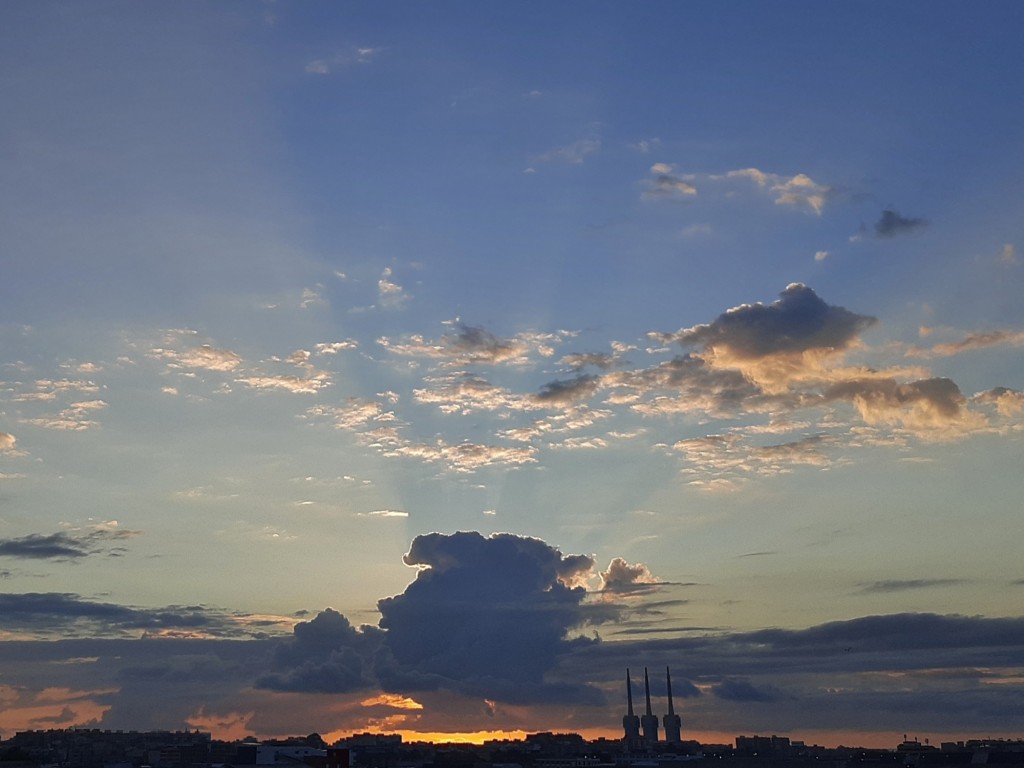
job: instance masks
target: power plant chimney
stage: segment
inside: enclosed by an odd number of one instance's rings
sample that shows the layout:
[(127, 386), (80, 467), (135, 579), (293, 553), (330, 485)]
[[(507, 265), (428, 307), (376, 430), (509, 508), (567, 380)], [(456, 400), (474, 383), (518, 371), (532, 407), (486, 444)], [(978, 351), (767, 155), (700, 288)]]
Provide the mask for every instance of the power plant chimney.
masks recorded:
[(624, 736), (627, 748), (637, 745), (640, 741), (640, 718), (634, 714), (631, 684), (628, 667), (626, 673), (626, 684), (627, 690), (628, 712), (623, 718)]
[(677, 744), (681, 742), (681, 719), (679, 715), (675, 714), (673, 703), (670, 672), (668, 667), (666, 667), (667, 690), (668, 698), (668, 713), (663, 718), (663, 722), (666, 742)]
[(652, 714), (648, 673), (646, 666), (644, 676), (645, 682), (646, 704), (646, 714), (640, 718), (644, 740), (649, 746), (658, 743), (658, 718)]

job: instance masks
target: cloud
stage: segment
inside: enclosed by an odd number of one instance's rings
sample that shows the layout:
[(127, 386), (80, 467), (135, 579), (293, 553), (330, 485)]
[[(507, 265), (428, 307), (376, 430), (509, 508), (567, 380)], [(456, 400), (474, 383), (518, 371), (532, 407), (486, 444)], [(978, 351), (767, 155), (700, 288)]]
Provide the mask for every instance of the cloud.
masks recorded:
[(675, 341), (683, 345), (698, 344), (711, 349), (727, 349), (732, 357), (742, 360), (751, 360), (781, 353), (799, 353), (816, 350), (829, 352), (846, 349), (859, 333), (876, 322), (875, 318), (856, 314), (844, 308), (829, 305), (819, 298), (811, 288), (799, 283), (792, 283), (780, 294), (780, 298), (771, 304), (746, 304), (728, 310), (711, 323), (692, 327), (664, 337), (663, 341)]
[(325, 76), (342, 69), (357, 65), (364, 65), (369, 63), (379, 56), (387, 48), (363, 46), (341, 51), (329, 57), (313, 59), (306, 64), (304, 69), (306, 73), (321, 76)]
[(38, 637), (71, 637), (82, 636), (105, 637), (131, 636), (136, 637), (237, 637), (252, 636), (253, 632), (227, 614), (200, 606), (169, 606), (162, 608), (141, 608), (91, 600), (72, 593), (48, 593), (0, 594), (0, 612), (5, 616), (4, 629), (10, 632), (19, 632)]
[(118, 555), (124, 551), (124, 547), (115, 543), (141, 535), (140, 531), (120, 529), (116, 520), (83, 528), (76, 528), (69, 531), (46, 535), (42, 534), (31, 534), (20, 538), (0, 539), (0, 556), (42, 560), (74, 560), (93, 555)]
[(82, 543), (62, 533), (47, 535), (34, 534), (19, 538), (0, 540), (0, 556), (13, 557), (29, 559), (73, 559), (87, 556), (90, 552)]
[(943, 588), (960, 585), (966, 583), (961, 579), (914, 579), (912, 580), (886, 580), (873, 582), (862, 585), (860, 593), (870, 594), (900, 592), (904, 591), (935, 588)]
[(641, 153), (646, 154), (655, 149), (661, 146), (661, 139), (656, 137), (645, 139), (641, 139), (635, 143), (629, 145), (631, 149)]
[(391, 280), (392, 274), (392, 268), (388, 267), (384, 269), (381, 277), (378, 281), (378, 291), (379, 301), (382, 307), (389, 309), (400, 309), (410, 300), (411, 296), (399, 285)]
[(744, 179), (753, 182), (756, 188), (768, 194), (776, 205), (803, 208), (819, 216), (834, 192), (831, 187), (815, 181), (806, 174), (800, 173), (789, 176), (761, 171), (756, 168), (737, 169), (718, 174), (698, 173), (678, 174), (671, 164), (660, 162), (651, 166), (650, 171), (654, 178), (646, 181), (643, 197), (648, 198), (691, 199), (697, 195), (700, 188), (706, 186), (734, 186), (736, 181)]
[(630, 564), (622, 558), (616, 557), (611, 560), (607, 570), (600, 572), (601, 584), (600, 591), (609, 593), (632, 594), (650, 592), (660, 582), (651, 572), (648, 566), (642, 563)]
[(398, 342), (384, 336), (378, 339), (378, 344), (393, 354), (405, 357), (415, 357), (437, 360), (445, 367), (461, 367), (473, 365), (525, 365), (530, 362), (531, 356), (550, 357), (554, 354), (553, 345), (570, 334), (564, 331), (550, 334), (524, 332), (510, 338), (500, 338), (482, 327), (468, 325), (459, 321), (452, 321), (447, 324), (455, 327), (455, 333), (444, 334), (439, 341), (429, 341), (420, 335), (411, 335)]
[(907, 351), (908, 357), (945, 357), (955, 355), (965, 351), (969, 351), (997, 346), (1024, 346), (1024, 331), (1002, 330), (968, 333), (962, 340), (955, 342), (938, 344), (929, 349), (924, 349), (913, 347)]
[(727, 679), (712, 687), (713, 695), (721, 699), (737, 702), (766, 702), (775, 701), (778, 697), (778, 691), (756, 687), (746, 680), (738, 679)]
[(537, 403), (550, 404), (567, 405), (590, 397), (597, 389), (601, 381), (600, 377), (592, 375), (579, 375), (573, 379), (562, 381), (553, 381), (544, 385), (534, 398)]
[(558, 687), (545, 683), (544, 676), (559, 657), (581, 642), (567, 637), (570, 630), (587, 622), (583, 586), (572, 586), (591, 572), (594, 560), (585, 556), (566, 556), (541, 540), (500, 533), (486, 537), (474, 532), (417, 536), (403, 562), (420, 568), (415, 580), (401, 595), (379, 601), (380, 626), (387, 631), (387, 643), (394, 656), (395, 668), (389, 671), (395, 682), (440, 686), (497, 699), (522, 703), (571, 699), (594, 699), (594, 692), (585, 686)]
[(582, 164), (588, 155), (598, 152), (602, 146), (600, 140), (596, 138), (584, 138), (567, 145), (550, 150), (534, 157), (532, 163), (560, 163), (576, 165)]
[(4, 452), (15, 451), (16, 439), (14, 435), (6, 432), (0, 432), (0, 451)]
[(1020, 260), (1013, 243), (1005, 243), (1001, 251), (999, 259), (1002, 264), (1006, 266), (1013, 266), (1019, 264)]
[(656, 163), (649, 168), (653, 178), (647, 181), (646, 188), (643, 194), (643, 198), (677, 198), (686, 199), (696, 197), (697, 189), (691, 181), (679, 176), (672, 174), (672, 166), (664, 163)]
[(416, 402), (435, 405), (444, 413), (454, 413), (469, 414), (482, 411), (520, 411), (529, 410), (539, 407), (530, 398), (512, 393), (506, 389), (492, 384), (482, 377), (466, 372), (461, 372), (438, 377), (426, 377), (427, 388), (413, 390), (413, 396)]
[(1024, 412), (1024, 392), (1002, 387), (998, 387), (977, 394), (971, 399), (975, 402), (987, 405), (994, 405), (998, 413), (1006, 417), (1011, 417)]
[(352, 339), (347, 339), (342, 341), (317, 343), (314, 347), (316, 355), (334, 355), (341, 351), (355, 349), (359, 346), (358, 342)]
[(256, 681), (259, 688), (337, 693), (378, 687), (387, 692), (407, 694), (441, 689), (513, 703), (567, 702), (597, 702), (602, 697), (587, 685), (548, 682), (545, 677), (561, 656), (590, 641), (569, 638), (570, 631), (587, 623), (591, 614), (584, 602), (586, 590), (579, 584), (591, 575), (595, 562), (588, 556), (566, 555), (540, 540), (508, 534), (485, 536), (475, 532), (418, 535), (402, 561), (418, 569), (416, 578), (401, 594), (379, 600), (380, 626), (354, 628), (343, 615), (328, 608), (311, 621), (296, 624), (292, 640), (282, 641), (271, 660), (275, 670)]
[[(762, 445), (753, 445), (737, 433), (709, 435), (681, 440), (672, 445), (672, 449), (683, 457), (687, 465), (683, 470), (685, 474), (720, 475), (750, 475), (773, 476), (790, 471), (794, 465), (826, 467), (834, 463), (825, 449), (838, 441), (834, 437), (823, 435), (813, 435), (785, 443)], [(705, 490), (734, 490), (732, 486), (700, 486)]]
[(357, 629), (341, 614), (328, 607), (310, 621), (295, 624), (293, 639), (278, 644), (270, 664), (277, 670), (257, 678), (256, 687), (273, 690), (327, 693), (339, 693), (367, 689), (373, 686), (372, 667), (373, 654), (379, 649), (383, 634), (375, 628), (366, 626)]
[(663, 343), (674, 341), (684, 346), (701, 345), (700, 359), (713, 369), (733, 369), (769, 394), (785, 393), (797, 382), (824, 381), (851, 374), (828, 368), (828, 363), (853, 346), (861, 332), (875, 323), (875, 318), (854, 313), (842, 307), (829, 305), (818, 297), (813, 290), (803, 284), (793, 283), (788, 286), (772, 304), (746, 304), (728, 310), (711, 323), (694, 326), (671, 334), (650, 334)]
[(874, 226), (876, 237), (883, 238), (889, 238), (909, 233), (927, 226), (928, 222), (924, 219), (920, 218), (904, 217), (894, 210), (886, 209), (882, 213), (879, 219)]
[(830, 187), (813, 181), (810, 177), (802, 173), (789, 177), (771, 173), (766, 173), (755, 168), (749, 168), (726, 172), (725, 177), (730, 179), (737, 178), (749, 178), (760, 188), (769, 192), (776, 204), (808, 208), (819, 216), (833, 191)]
[(237, 378), (235, 381), (253, 389), (264, 390), (280, 390), (295, 394), (314, 394), (331, 385), (330, 375), (325, 372), (316, 372), (310, 375), (302, 377), (291, 375), (256, 375)]
[(171, 366), (177, 368), (203, 369), (212, 371), (227, 372), (235, 370), (242, 362), (240, 356), (229, 350), (216, 348), (208, 344), (204, 344), (182, 350), (178, 350), (158, 347), (151, 350), (151, 355), (170, 361)]
[(865, 422), (870, 425), (899, 425), (936, 438), (951, 437), (961, 432), (983, 427), (986, 423), (983, 416), (967, 409), (967, 400), (952, 380), (940, 377), (901, 383), (890, 379), (852, 380), (835, 384), (825, 391), (825, 401), (844, 400), (852, 402)]

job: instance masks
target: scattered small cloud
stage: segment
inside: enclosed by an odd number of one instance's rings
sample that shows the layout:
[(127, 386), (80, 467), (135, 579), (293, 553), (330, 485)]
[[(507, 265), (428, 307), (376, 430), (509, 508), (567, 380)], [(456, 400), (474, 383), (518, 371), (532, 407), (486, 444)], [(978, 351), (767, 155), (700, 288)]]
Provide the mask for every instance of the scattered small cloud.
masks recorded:
[(821, 262), (827, 259), (830, 253), (826, 250), (819, 250), (814, 254), (814, 258), (816, 262)]
[(380, 305), (385, 308), (390, 309), (400, 309), (410, 300), (411, 296), (406, 292), (404, 288), (392, 280), (393, 270), (389, 267), (384, 269), (381, 277), (378, 281), (378, 293)]
[(890, 238), (918, 230), (927, 226), (928, 222), (922, 218), (906, 217), (901, 215), (893, 209), (885, 209), (874, 226), (875, 235), (879, 238)]
[(662, 144), (661, 139), (655, 137), (649, 138), (641, 139), (634, 143), (629, 145), (631, 149), (641, 153), (646, 154), (659, 148)]
[(692, 183), (692, 177), (688, 178), (673, 174), (673, 167), (668, 164), (659, 162), (652, 165), (650, 169), (653, 178), (648, 180), (643, 194), (644, 198), (678, 198), (686, 199), (696, 197), (698, 188)]
[(405, 511), (388, 509), (379, 509), (360, 514), (368, 517), (383, 518), (409, 518), (409, 513)]
[(367, 65), (387, 49), (380, 47), (355, 47), (335, 54), (328, 57), (314, 59), (305, 64), (305, 72), (312, 75), (325, 76), (350, 67), (354, 65)]
[(584, 163), (586, 157), (599, 151), (602, 143), (596, 138), (583, 138), (564, 146), (553, 149), (536, 156), (531, 160), (532, 164), (558, 163), (564, 164), (577, 165)]
[(910, 580), (883, 580), (862, 584), (859, 593), (864, 594), (870, 594), (889, 593), (923, 589), (946, 588), (961, 585), (967, 582), (961, 579), (914, 579)]

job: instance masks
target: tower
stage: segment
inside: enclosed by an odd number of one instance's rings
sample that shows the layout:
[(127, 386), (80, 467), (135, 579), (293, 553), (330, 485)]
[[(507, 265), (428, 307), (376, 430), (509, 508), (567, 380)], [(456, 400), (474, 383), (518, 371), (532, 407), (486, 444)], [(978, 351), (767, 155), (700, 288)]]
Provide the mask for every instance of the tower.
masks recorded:
[(681, 719), (679, 715), (675, 714), (674, 709), (672, 693), (670, 672), (668, 667), (666, 667), (667, 694), (668, 696), (668, 712), (663, 718), (663, 723), (666, 742), (677, 744), (681, 742)]
[(650, 694), (649, 681), (647, 668), (645, 669), (646, 714), (640, 717), (644, 741), (649, 745), (655, 745), (658, 741), (658, 730), (659, 726), (658, 719), (652, 712)]
[(640, 718), (634, 714), (631, 685), (629, 671), (627, 667), (626, 674), (626, 684), (627, 690), (628, 712), (623, 718), (624, 737), (627, 747), (634, 746), (640, 742)]

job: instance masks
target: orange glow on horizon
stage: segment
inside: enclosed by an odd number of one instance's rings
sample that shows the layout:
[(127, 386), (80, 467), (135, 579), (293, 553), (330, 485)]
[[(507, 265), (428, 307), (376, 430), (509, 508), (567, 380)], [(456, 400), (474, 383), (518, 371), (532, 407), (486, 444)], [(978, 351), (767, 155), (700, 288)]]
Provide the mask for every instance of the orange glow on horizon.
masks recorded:
[(368, 707), (378, 705), (382, 705), (397, 709), (408, 710), (420, 710), (424, 709), (423, 705), (412, 698), (396, 694), (383, 693), (377, 696), (360, 701), (361, 706)]
[[(378, 734), (397, 735), (401, 736), (403, 743), (414, 742), (429, 742), (437, 744), (450, 743), (479, 745), (492, 740), (523, 740), (531, 731), (514, 730), (508, 731), (499, 730), (466, 732), (441, 732), (417, 731), (398, 729), (380, 729), (370, 726), (365, 732)], [(324, 735), (325, 740), (331, 743), (337, 740), (347, 738), (353, 735), (352, 729), (333, 732)]]

